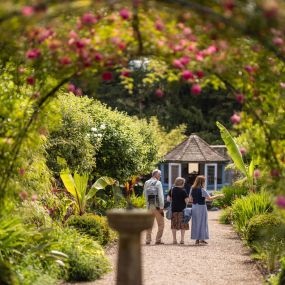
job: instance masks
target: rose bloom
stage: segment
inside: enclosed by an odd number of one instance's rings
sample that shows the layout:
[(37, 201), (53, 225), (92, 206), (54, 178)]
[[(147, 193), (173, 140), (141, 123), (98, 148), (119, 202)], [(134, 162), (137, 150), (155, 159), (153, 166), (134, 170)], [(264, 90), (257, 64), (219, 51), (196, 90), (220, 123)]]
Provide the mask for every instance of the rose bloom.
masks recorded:
[(196, 84), (192, 85), (191, 89), (191, 93), (194, 95), (199, 95), (201, 93), (202, 89), (200, 85), (199, 84)]
[(241, 117), (237, 114), (233, 114), (235, 115), (232, 115), (230, 119), (233, 124), (239, 124), (241, 120)]
[(41, 52), (38, 48), (34, 48), (34, 49), (27, 51), (26, 56), (26, 58), (30, 59), (34, 59), (38, 58), (41, 54)]
[(280, 208), (285, 209), (285, 196), (279, 195), (278, 197), (277, 195), (276, 201), (276, 205)]
[(121, 9), (119, 13), (122, 18), (122, 19), (127, 20), (130, 18), (130, 11), (126, 8), (122, 8), (124, 9)]
[(21, 11), (22, 13), (22, 15), (26, 16), (30, 16), (34, 14), (34, 8), (31, 6), (24, 6)]
[(160, 89), (156, 89), (155, 94), (157, 97), (163, 97), (164, 96), (164, 92)]

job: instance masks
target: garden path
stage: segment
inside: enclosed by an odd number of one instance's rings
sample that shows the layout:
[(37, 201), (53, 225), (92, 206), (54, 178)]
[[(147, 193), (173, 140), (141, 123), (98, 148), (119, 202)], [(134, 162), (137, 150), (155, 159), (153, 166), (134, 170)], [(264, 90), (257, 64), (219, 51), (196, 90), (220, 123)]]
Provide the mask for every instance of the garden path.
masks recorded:
[[(142, 249), (143, 261), (143, 273), (144, 285), (221, 285), (225, 284), (230, 285), (259, 285), (263, 284), (262, 276), (250, 258), (248, 250), (243, 245), (241, 241), (230, 225), (221, 225), (218, 220), (220, 211), (209, 211), (209, 222), (210, 238), (208, 246), (195, 246), (193, 241), (189, 239), (189, 231), (186, 232), (185, 241), (185, 245), (173, 245), (170, 227), (170, 222), (166, 220), (165, 230), (163, 238), (165, 245), (143, 245)], [(94, 282), (84, 283), (84, 285), (115, 285), (115, 271), (106, 275), (101, 279)], [(113, 248), (107, 253), (115, 269), (116, 262), (116, 248)], [(143, 243), (145, 238), (143, 235), (142, 241)]]

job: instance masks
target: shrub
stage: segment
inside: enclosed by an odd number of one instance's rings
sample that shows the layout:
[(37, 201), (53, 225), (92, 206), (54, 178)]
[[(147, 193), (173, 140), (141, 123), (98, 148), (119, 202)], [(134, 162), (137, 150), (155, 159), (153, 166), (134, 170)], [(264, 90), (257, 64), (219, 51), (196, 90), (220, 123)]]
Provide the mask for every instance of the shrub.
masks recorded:
[(97, 242), (85, 235), (78, 232), (74, 229), (70, 228), (66, 228), (63, 230), (58, 230), (58, 241), (60, 245), (59, 250), (67, 254), (68, 258), (68, 265), (67, 276), (64, 278), (68, 281), (92, 281), (97, 279), (105, 273), (109, 271), (109, 263), (105, 256), (102, 248)]
[[(35, 229), (34, 225), (28, 224), (24, 224), (21, 219), (13, 212), (8, 215), (0, 218), (0, 284), (4, 284), (9, 281), (2, 278), (2, 275), (10, 278), (10, 284), (17, 284), (18, 280), (21, 285), (38, 284), (56, 284), (57, 278), (62, 275), (62, 269), (59, 265), (62, 261), (59, 254), (55, 255), (52, 250), (58, 247), (57, 242), (54, 237), (54, 231), (45, 229)], [(1, 263), (4, 259), (7, 263)], [(9, 273), (9, 270), (15, 274)], [(11, 282), (15, 279), (14, 283)]]
[(86, 109), (89, 105), (89, 101), (84, 99), (76, 98), (69, 94), (68, 96), (60, 96), (58, 100), (53, 104), (57, 105), (58, 113), (61, 114), (61, 119), (59, 120), (57, 129), (50, 132), (47, 144), (46, 143), (47, 155), (47, 164), (52, 171), (59, 173), (61, 168), (57, 161), (57, 156), (64, 158), (72, 171), (84, 172), (91, 172), (95, 165), (95, 153), (99, 146), (100, 141), (91, 141), (90, 136), (92, 126), (93, 128), (93, 123)]
[(221, 191), (224, 195), (225, 196), (221, 198), (213, 201), (212, 206), (223, 208), (229, 206), (231, 206), (234, 200), (241, 197), (242, 196), (244, 196), (248, 194), (248, 190), (246, 187), (230, 186), (224, 186)]
[(62, 115), (61, 122), (58, 126), (57, 130), (51, 132), (49, 138), (47, 145), (48, 165), (53, 171), (59, 172), (60, 166), (57, 162), (57, 156), (64, 158), (72, 171), (78, 171), (79, 173), (88, 172), (93, 174), (97, 177), (102, 176), (106, 176), (113, 177), (120, 181), (126, 181), (129, 177), (150, 171), (158, 161), (157, 151), (157, 142), (150, 125), (146, 120), (140, 120), (109, 108), (97, 101), (84, 97), (80, 98), (69, 94), (67, 95), (61, 95), (56, 103)]
[(232, 208), (230, 207), (228, 207), (224, 209), (223, 210), (219, 218), (220, 223), (225, 224), (231, 224), (232, 220)]
[(252, 193), (245, 197), (239, 198), (235, 200), (232, 206), (233, 214), (233, 221), (235, 226), (238, 231), (244, 235), (246, 232), (246, 228), (250, 219), (254, 216), (257, 215), (269, 212), (272, 212), (273, 208), (271, 200), (269, 194), (265, 192), (260, 193)]
[(74, 216), (70, 217), (68, 221), (67, 220), (68, 225), (73, 227), (77, 229), (79, 232), (87, 234), (89, 236), (100, 243), (101, 245), (105, 245), (112, 240), (114, 236), (111, 232), (111, 230), (108, 226), (107, 222), (106, 217), (104, 217), (92, 214), (85, 214), (81, 216)]
[(110, 209), (117, 208), (126, 208), (127, 206), (127, 202), (122, 192), (121, 188), (113, 187), (108, 187), (103, 191), (98, 191), (96, 196), (92, 203), (89, 206), (88, 211), (90, 212), (94, 212), (99, 215), (101, 216), (105, 216), (107, 211)]
[(145, 208), (145, 199), (144, 195), (138, 196), (137, 196), (134, 194), (132, 194), (131, 197), (131, 204), (136, 208)]
[(279, 232), (274, 230), (280, 227), (283, 223), (279, 216), (276, 215), (272, 213), (264, 213), (266, 214), (257, 215), (252, 217), (249, 222), (247, 227), (246, 238), (249, 243), (261, 239), (265, 232), (266, 233), (276, 234)]
[(48, 228), (52, 226), (52, 220), (47, 211), (38, 201), (25, 201), (22, 203), (22, 207), (19, 208), (18, 211), (19, 214), (23, 220), (24, 223), (34, 225), (39, 228), (40, 227)]

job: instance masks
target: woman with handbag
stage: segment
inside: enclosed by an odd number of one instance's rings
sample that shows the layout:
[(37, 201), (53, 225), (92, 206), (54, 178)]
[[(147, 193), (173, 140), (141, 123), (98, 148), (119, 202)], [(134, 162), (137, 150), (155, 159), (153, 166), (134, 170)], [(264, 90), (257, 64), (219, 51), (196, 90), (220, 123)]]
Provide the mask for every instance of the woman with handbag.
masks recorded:
[(185, 183), (185, 179), (181, 177), (177, 177), (174, 182), (174, 186), (168, 193), (167, 200), (172, 203), (171, 204), (172, 215), (171, 220), (171, 226), (173, 238), (173, 244), (177, 244), (176, 234), (177, 230), (181, 230), (181, 239), (180, 244), (184, 244), (184, 240), (185, 230), (189, 230), (189, 224), (184, 224), (183, 221), (183, 211), (186, 207), (189, 200), (189, 198), (184, 188)]
[(210, 195), (205, 189), (205, 176), (197, 176), (190, 190), (189, 198), (192, 203), (192, 220), (191, 235), (191, 239), (196, 240), (195, 244), (198, 245), (200, 244), (205, 245), (207, 244), (206, 239), (209, 239), (208, 222), (208, 215), (207, 211), (206, 200), (213, 200), (220, 197), (224, 196), (223, 194), (219, 194), (214, 196), (210, 196)]

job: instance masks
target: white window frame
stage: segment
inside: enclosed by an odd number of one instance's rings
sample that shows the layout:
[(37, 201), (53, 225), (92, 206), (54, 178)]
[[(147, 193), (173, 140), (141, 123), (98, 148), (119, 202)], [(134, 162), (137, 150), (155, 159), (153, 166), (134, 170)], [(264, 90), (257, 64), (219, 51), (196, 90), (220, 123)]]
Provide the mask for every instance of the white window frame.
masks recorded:
[(178, 166), (178, 176), (181, 176), (181, 164), (179, 163), (169, 163), (169, 170), (168, 168), (169, 174), (168, 172), (169, 176), (169, 183), (168, 185), (170, 190), (172, 186), (174, 182), (175, 181), (171, 181), (172, 177), (172, 166)]
[(214, 191), (218, 190), (217, 189), (217, 168), (218, 168), (216, 163), (207, 163), (209, 164), (205, 164), (204, 172), (205, 174), (206, 179), (205, 183), (205, 187), (207, 190), (208, 182), (208, 166), (214, 166)]

